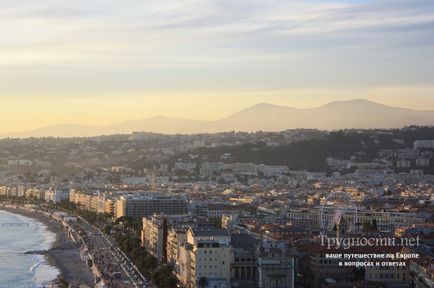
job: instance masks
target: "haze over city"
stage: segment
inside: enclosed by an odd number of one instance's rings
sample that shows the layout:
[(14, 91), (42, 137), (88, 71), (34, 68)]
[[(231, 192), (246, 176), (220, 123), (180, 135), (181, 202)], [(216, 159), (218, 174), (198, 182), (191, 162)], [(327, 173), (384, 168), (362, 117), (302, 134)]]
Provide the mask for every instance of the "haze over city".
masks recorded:
[(97, 288), (434, 288), (434, 0), (99, 0), (0, 0), (0, 287)]
[(365, 99), (392, 106), (423, 110), (434, 110), (433, 59), (434, 9), (431, 1), (185, 1), (91, 1), (84, 5), (79, 1), (1, 1), (0, 28), (2, 32), (0, 62), (0, 106), (0, 133), (23, 131), (65, 123), (88, 125), (109, 125), (124, 121), (147, 118), (160, 115), (201, 120), (218, 120), (258, 103), (267, 103), (298, 108), (313, 108), (338, 100)]

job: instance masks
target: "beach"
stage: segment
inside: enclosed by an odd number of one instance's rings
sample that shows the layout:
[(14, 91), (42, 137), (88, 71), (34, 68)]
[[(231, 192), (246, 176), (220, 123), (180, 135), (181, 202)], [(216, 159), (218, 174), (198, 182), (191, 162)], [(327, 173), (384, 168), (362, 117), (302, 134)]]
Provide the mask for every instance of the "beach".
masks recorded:
[(80, 257), (80, 248), (79, 244), (75, 243), (68, 238), (65, 230), (62, 224), (54, 219), (32, 209), (17, 207), (0, 205), (0, 210), (2, 210), (34, 219), (44, 224), (48, 230), (56, 235), (56, 240), (52, 243), (51, 248), (46, 251), (23, 251), (32, 254), (38, 254), (45, 255), (48, 263), (49, 264), (57, 268), (60, 272), (56, 279), (52, 281), (51, 286), (54, 287), (94, 287), (94, 277), (87, 265)]

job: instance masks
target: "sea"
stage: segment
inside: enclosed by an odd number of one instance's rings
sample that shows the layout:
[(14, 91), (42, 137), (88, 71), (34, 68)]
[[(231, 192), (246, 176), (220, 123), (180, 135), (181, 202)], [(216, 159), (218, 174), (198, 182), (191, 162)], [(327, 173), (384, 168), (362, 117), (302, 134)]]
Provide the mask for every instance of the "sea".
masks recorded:
[[(30, 251), (48, 250), (56, 239), (56, 235), (48, 230), (44, 224), (34, 219), (0, 210), (0, 288), (31, 288), (48, 287), (49, 282), (55, 279), (60, 273), (58, 269), (48, 264), (44, 255), (26, 255), (25, 252)], [(28, 223), (28, 226), (11, 226), (3, 225), (3, 223)]]

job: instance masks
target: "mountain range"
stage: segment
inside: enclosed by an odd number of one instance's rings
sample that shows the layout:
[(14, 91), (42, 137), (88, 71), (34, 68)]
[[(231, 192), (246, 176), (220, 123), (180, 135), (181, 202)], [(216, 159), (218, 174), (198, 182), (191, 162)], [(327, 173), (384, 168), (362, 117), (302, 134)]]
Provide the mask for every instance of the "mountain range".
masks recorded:
[(282, 131), (287, 129), (306, 128), (313, 128), (327, 130), (354, 128), (398, 128), (410, 125), (434, 125), (434, 111), (423, 111), (393, 107), (361, 99), (346, 101), (337, 101), (315, 108), (301, 109), (264, 103), (257, 104), (219, 120), (209, 121), (193, 120), (160, 116), (123, 122), (111, 125), (104, 126), (69, 124), (60, 124), (27, 131), (0, 134), (0, 138), (16, 138), (52, 136), (58, 137), (93, 136), (103, 135), (124, 134), (135, 132), (153, 132), (169, 134), (184, 133), (188, 134), (197, 133), (208, 133), (230, 131), (243, 131), (247, 132), (260, 131)]

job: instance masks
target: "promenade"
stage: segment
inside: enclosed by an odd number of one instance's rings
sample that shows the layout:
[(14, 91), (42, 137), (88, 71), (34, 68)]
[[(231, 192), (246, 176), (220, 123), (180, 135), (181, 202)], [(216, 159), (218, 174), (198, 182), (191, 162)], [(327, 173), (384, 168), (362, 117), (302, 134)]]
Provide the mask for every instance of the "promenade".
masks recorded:
[[(5, 205), (1, 205), (1, 209), (36, 219), (45, 224), (48, 229), (57, 234), (57, 239), (52, 248), (47, 251), (47, 256), (50, 262), (54, 264), (61, 272), (57, 280), (53, 281), (53, 288), (61, 280), (67, 282), (71, 287), (75, 287), (140, 288), (148, 288), (153, 287), (138, 270), (137, 268), (121, 250), (117, 246), (115, 241), (80, 216), (74, 215), (79, 221), (71, 223), (66, 223), (57, 218), (53, 217), (54, 210), (49, 210), (43, 211), (16, 206)], [(29, 223), (1, 223), (1, 224), (22, 226)]]

